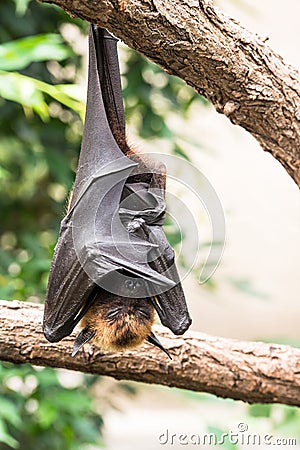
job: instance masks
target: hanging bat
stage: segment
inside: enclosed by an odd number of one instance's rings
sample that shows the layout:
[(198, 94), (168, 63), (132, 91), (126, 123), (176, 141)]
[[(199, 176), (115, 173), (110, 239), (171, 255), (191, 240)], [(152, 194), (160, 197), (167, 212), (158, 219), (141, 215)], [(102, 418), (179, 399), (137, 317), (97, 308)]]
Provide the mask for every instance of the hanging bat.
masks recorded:
[(91, 25), (89, 35), (89, 67), (86, 115), (81, 150), (75, 182), (67, 214), (62, 221), (60, 231), (51, 266), (44, 312), (43, 329), (45, 337), (51, 342), (57, 342), (70, 334), (79, 322), (82, 328), (75, 341), (72, 356), (86, 343), (91, 341), (103, 349), (118, 351), (137, 346), (146, 340), (167, 353), (152, 331), (156, 311), (162, 323), (176, 334), (184, 333), (191, 323), (184, 295), (174, 261), (174, 253), (167, 240), (162, 229), (166, 211), (164, 195), (166, 175), (163, 165), (151, 161), (131, 150), (126, 141), (126, 131), (117, 50), (117, 40), (105, 30)]

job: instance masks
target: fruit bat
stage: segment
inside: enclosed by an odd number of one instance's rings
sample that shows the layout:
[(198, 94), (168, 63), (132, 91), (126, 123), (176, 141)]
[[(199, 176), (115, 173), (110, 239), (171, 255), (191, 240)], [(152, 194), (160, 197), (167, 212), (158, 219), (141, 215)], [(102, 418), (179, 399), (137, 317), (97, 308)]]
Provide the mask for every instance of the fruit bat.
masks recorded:
[(126, 140), (126, 132), (117, 49), (117, 40), (107, 31), (91, 24), (89, 34), (89, 63), (86, 113), (82, 143), (77, 172), (67, 214), (63, 219), (51, 266), (44, 311), (43, 332), (48, 341), (57, 342), (70, 334), (79, 322), (82, 328), (75, 341), (72, 356), (90, 340), (101, 348), (116, 351), (137, 346), (146, 340), (167, 353), (151, 329), (157, 312), (162, 324), (176, 334), (184, 333), (191, 323), (184, 295), (174, 261), (174, 253), (167, 240), (162, 229), (166, 213), (165, 196), (166, 173), (163, 165), (149, 160), (129, 147)]

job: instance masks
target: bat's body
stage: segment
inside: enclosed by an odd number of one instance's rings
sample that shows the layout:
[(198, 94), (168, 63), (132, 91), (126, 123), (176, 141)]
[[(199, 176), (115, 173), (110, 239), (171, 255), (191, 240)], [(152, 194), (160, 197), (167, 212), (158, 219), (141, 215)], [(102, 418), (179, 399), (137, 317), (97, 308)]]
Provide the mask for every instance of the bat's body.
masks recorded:
[(165, 213), (164, 193), (165, 189), (165, 171), (162, 165), (152, 163), (131, 151), (126, 142), (125, 122), (116, 45), (116, 40), (105, 30), (91, 26), (89, 41), (89, 77), (87, 107), (82, 146), (74, 188), (67, 215), (62, 221), (59, 239), (55, 251), (50, 272), (44, 315), (44, 334), (49, 341), (56, 342), (69, 335), (80, 321), (83, 328), (75, 342), (73, 354), (83, 345), (91, 339), (102, 348), (113, 350), (121, 350), (139, 345), (146, 339), (161, 348), (162, 346), (151, 331), (156, 310), (162, 322), (176, 334), (182, 334), (191, 323), (184, 296), (174, 262), (174, 254), (162, 230)]

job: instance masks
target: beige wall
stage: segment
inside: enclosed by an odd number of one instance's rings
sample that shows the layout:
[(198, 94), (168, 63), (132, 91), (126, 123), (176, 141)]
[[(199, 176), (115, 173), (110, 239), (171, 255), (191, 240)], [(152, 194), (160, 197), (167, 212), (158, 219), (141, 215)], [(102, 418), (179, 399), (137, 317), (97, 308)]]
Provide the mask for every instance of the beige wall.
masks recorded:
[[(248, 339), (263, 338), (286, 338), (300, 341), (299, 321), (300, 317), (300, 273), (299, 268), (300, 232), (300, 199), (298, 189), (277, 161), (263, 151), (253, 137), (242, 129), (233, 125), (223, 116), (218, 114), (211, 108), (208, 112), (194, 110), (191, 119), (192, 132), (197, 133), (198, 139), (213, 151), (193, 153), (198, 165), (209, 179), (217, 191), (225, 210), (227, 226), (227, 242), (223, 260), (214, 277), (219, 287), (217, 291), (211, 293), (196, 284), (191, 277), (184, 282), (194, 321), (193, 328), (212, 334)], [(300, 64), (299, 49), (299, 29), (300, 3), (296, 0), (289, 0), (284, 3), (270, 0), (245, 2), (232, 2), (228, 0), (218, 2), (220, 7), (239, 20), (251, 30), (270, 38), (269, 45), (283, 56), (286, 61), (299, 68)], [(234, 278), (238, 280), (247, 279), (259, 296), (246, 295), (234, 288), (229, 280)]]

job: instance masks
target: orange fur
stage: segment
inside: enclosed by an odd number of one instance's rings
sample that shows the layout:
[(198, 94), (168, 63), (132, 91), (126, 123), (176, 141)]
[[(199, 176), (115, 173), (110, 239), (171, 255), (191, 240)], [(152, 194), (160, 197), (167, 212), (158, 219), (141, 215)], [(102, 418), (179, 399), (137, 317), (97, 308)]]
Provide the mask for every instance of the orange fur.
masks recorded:
[[(114, 351), (118, 351), (138, 346), (149, 336), (154, 320), (154, 308), (147, 299), (131, 299), (116, 297), (103, 301), (99, 300), (95, 302), (87, 312), (81, 322), (81, 326), (94, 330), (96, 333), (93, 339), (93, 343), (103, 349)], [(121, 310), (111, 318), (107, 316), (115, 307)], [(146, 311), (146, 316), (139, 311), (142, 310)]]

